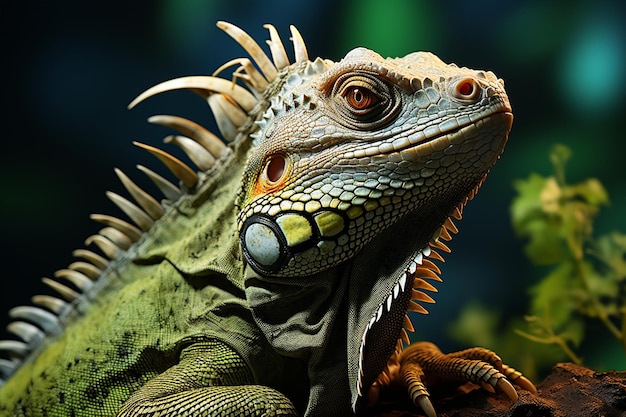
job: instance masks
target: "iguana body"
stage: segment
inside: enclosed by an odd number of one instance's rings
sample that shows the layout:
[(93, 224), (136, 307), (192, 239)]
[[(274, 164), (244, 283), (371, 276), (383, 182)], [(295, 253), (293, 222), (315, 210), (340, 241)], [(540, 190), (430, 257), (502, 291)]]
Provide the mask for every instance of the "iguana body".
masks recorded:
[(83, 250), (76, 253), (81, 260), (55, 275), (73, 282), (70, 287), (47, 280), (61, 295), (33, 298), (38, 307), (15, 308), (10, 329), (24, 341), (0, 341), (0, 346), (12, 359), (0, 362), (6, 382), (0, 389), (1, 415), (49, 416), (292, 415), (321, 416), (344, 415), (364, 409), (384, 387), (400, 381), (429, 415), (434, 415), (423, 380), (422, 370), (480, 384), (517, 396), (506, 376), (527, 389), (533, 386), (491, 353), (482, 349), (444, 356), (429, 344), (402, 351), (402, 341), (412, 327), (406, 311), (426, 311), (416, 302), (433, 302), (423, 291), (435, 291), (429, 281), (438, 281), (438, 269), (428, 258), (438, 259), (455, 228), (449, 216), (459, 218), (463, 206), (474, 194), (505, 145), (513, 117), (502, 83), (491, 73), (449, 66), (430, 53), (417, 53), (389, 60), (363, 48), (354, 49), (339, 63), (318, 59), (310, 62), (299, 34), (294, 30), (295, 63), (290, 64), (275, 30), (269, 26), (271, 59), (244, 33), (230, 24), (218, 24), (250, 53), (260, 72), (246, 58), (230, 62), (241, 66), (234, 74), (248, 89), (218, 77), (188, 77), (159, 84), (142, 95), (132, 105), (156, 93), (187, 87), (207, 98), (227, 145), (196, 124), (178, 117), (160, 116), (151, 121), (176, 128), (185, 135), (167, 138), (181, 147), (202, 172), (198, 173), (163, 151), (140, 144), (164, 162), (182, 183), (177, 187), (142, 167), (168, 198), (161, 205), (117, 172), (138, 206), (114, 194), (108, 194), (137, 226), (101, 214), (93, 217), (108, 226), (90, 239), (106, 256)]

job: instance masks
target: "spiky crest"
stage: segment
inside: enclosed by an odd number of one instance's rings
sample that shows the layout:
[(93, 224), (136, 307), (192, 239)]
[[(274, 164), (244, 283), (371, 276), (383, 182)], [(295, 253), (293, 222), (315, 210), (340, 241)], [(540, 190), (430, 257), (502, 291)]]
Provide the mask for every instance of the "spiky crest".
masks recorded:
[[(176, 116), (163, 115), (150, 117), (149, 122), (169, 127), (179, 131), (181, 135), (172, 135), (165, 138), (165, 142), (177, 144), (202, 173), (200, 173), (164, 150), (134, 141), (135, 146), (143, 148), (160, 160), (181, 183), (177, 186), (148, 168), (137, 166), (157, 187), (165, 197), (160, 202), (139, 187), (121, 170), (115, 169), (116, 174), (134, 201), (112, 192), (105, 193), (128, 217), (133, 224), (119, 218), (101, 214), (90, 215), (92, 219), (106, 226), (97, 233), (88, 237), (84, 244), (96, 246), (103, 255), (84, 249), (77, 249), (73, 253), (79, 260), (54, 273), (55, 279), (42, 278), (42, 282), (51, 288), (57, 295), (36, 295), (32, 298), (33, 306), (21, 306), (11, 309), (9, 314), (13, 321), (6, 328), (20, 340), (0, 340), (0, 352), (4, 352), (9, 359), (0, 359), (0, 386), (46, 339), (61, 332), (78, 303), (87, 299), (87, 295), (115, 264), (117, 260), (152, 227), (166, 212), (171, 204), (185, 195), (194, 193), (200, 186), (217, 159), (232, 151), (225, 142), (245, 141), (249, 136), (237, 134), (244, 124), (251, 123), (249, 115), (262, 100), (266, 87), (279, 76), (279, 71), (290, 65), (284, 46), (273, 26), (265, 25), (271, 35), (268, 44), (271, 52), (269, 57), (250, 36), (234, 25), (219, 21), (217, 25), (247, 51), (260, 70), (256, 69), (248, 58), (237, 58), (223, 65), (211, 76), (193, 76), (174, 79), (161, 83), (146, 90), (127, 106), (132, 108), (153, 95), (177, 89), (188, 89), (205, 98), (215, 116), (223, 140), (195, 122)], [(305, 45), (298, 31), (291, 27), (295, 64), (308, 60)], [(216, 75), (231, 65), (238, 65), (231, 79), (220, 78)], [(69, 286), (59, 281), (69, 281)]]

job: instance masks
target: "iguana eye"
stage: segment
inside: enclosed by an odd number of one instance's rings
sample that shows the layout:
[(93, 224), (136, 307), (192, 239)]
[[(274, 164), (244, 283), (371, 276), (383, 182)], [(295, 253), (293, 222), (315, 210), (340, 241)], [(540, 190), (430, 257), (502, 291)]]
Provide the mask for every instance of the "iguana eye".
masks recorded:
[(278, 153), (269, 156), (266, 161), (260, 178), (263, 186), (268, 187), (274, 187), (282, 183), (287, 176), (290, 165), (289, 159), (284, 154)]
[(356, 110), (363, 110), (368, 108), (378, 103), (379, 99), (375, 93), (368, 89), (364, 87), (356, 86), (351, 86), (344, 91), (343, 96), (348, 104)]
[(287, 164), (285, 156), (279, 154), (271, 156), (265, 167), (265, 173), (267, 178), (269, 182), (274, 183), (278, 182), (284, 176), (286, 169)]
[(395, 117), (401, 105), (401, 98), (399, 92), (388, 82), (377, 74), (363, 71), (342, 74), (336, 78), (331, 90), (329, 91), (332, 102), (339, 116), (336, 121), (353, 129), (368, 130), (379, 128), (391, 122)]

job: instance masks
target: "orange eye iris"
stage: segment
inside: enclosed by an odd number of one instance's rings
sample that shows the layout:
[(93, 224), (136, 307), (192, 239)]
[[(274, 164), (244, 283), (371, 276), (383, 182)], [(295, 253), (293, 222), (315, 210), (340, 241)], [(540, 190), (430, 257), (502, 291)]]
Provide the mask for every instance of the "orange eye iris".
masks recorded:
[(278, 153), (271, 154), (264, 158), (263, 164), (251, 188), (247, 193), (247, 197), (250, 201), (260, 196), (279, 191), (289, 183), (289, 178), (294, 168), (291, 159), (285, 154), (277, 152)]
[(378, 97), (371, 91), (365, 88), (361, 87), (352, 87), (347, 90), (344, 96), (348, 104), (353, 108), (357, 110), (363, 110), (368, 108), (374, 105), (378, 102)]

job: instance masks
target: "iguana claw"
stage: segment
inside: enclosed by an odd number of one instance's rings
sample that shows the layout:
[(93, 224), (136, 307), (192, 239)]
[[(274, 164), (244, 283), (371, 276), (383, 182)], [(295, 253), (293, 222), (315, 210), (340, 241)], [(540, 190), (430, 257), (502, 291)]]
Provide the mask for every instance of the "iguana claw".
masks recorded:
[(400, 374), (407, 391), (413, 403), (424, 411), (428, 417), (436, 417), (436, 413), (430, 399), (430, 395), (423, 381), (424, 374), (421, 367), (416, 362), (406, 363), (401, 362)]
[(437, 415), (433, 405), (432, 404), (428, 395), (420, 395), (422, 396), (418, 396), (414, 402), (414, 404), (418, 406), (423, 410), (427, 417), (437, 417)]
[(517, 386), (534, 394), (537, 394), (537, 389), (531, 381), (525, 377), (518, 371), (504, 364), (500, 363), (498, 368), (507, 378), (506, 382), (510, 381)]
[(411, 399), (415, 405), (421, 408), (428, 417), (436, 417), (436, 413), (432, 404), (426, 385), (450, 382), (463, 383), (470, 382), (478, 385), (491, 393), (503, 393), (513, 401), (517, 401), (518, 394), (513, 384), (534, 394), (538, 393), (535, 386), (518, 371), (502, 363), (500, 357), (493, 352), (483, 348), (474, 348), (448, 354), (443, 354), (433, 343), (421, 342), (412, 345), (403, 351), (399, 359), (400, 367), (399, 375)]
[[(496, 384), (496, 390), (505, 394), (513, 401), (517, 401), (518, 396), (517, 392), (513, 386), (508, 380), (504, 379), (500, 379)], [(495, 392), (492, 387), (488, 385), (491, 389), (491, 392)]]

